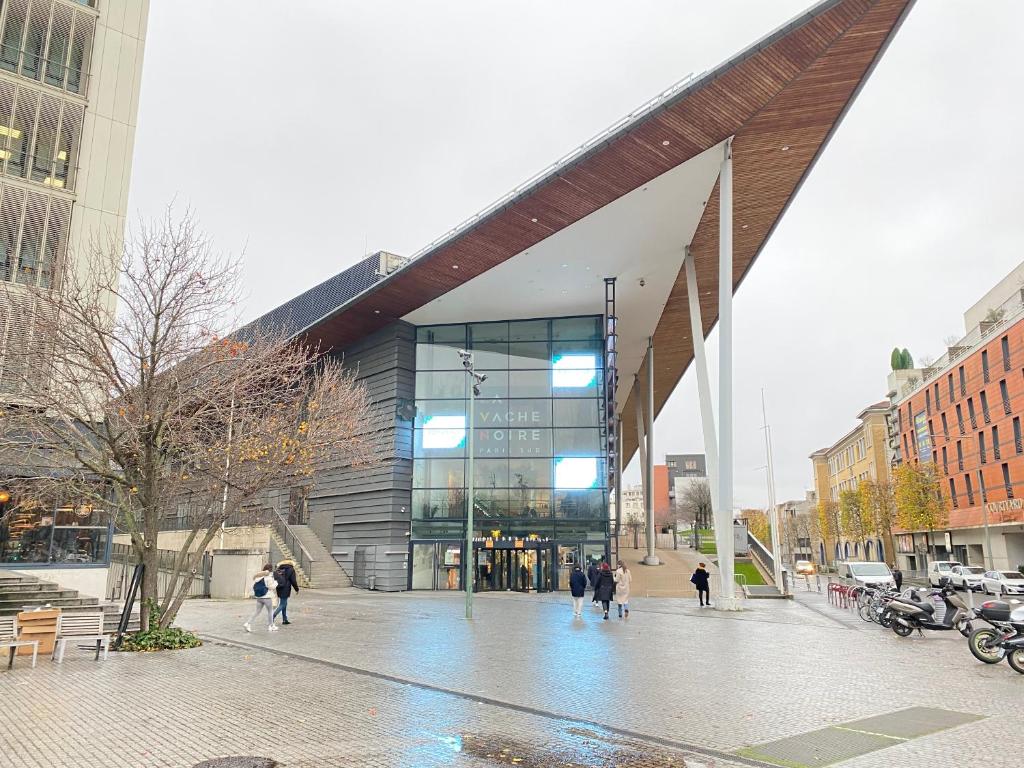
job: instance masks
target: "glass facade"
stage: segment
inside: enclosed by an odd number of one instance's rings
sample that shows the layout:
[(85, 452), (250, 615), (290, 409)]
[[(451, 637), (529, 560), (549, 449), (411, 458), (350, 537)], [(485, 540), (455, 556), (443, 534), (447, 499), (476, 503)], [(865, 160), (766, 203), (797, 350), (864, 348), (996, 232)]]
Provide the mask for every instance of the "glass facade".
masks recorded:
[(51, 509), (41, 507), (31, 508), (22, 507), (5, 515), (0, 507), (0, 565), (106, 565), (109, 561), (110, 528), (105, 513), (90, 506), (63, 506)]
[[(454, 559), (454, 549), (464, 540), (468, 489), (469, 403), (468, 378), (458, 354), (460, 348), (473, 352), (475, 369), (488, 376), (475, 400), (473, 445), (474, 537), (548, 542), (553, 559), (557, 544), (566, 544), (566, 558), (580, 557), (584, 543), (605, 547), (608, 531), (607, 459), (603, 401), (603, 333), (601, 316), (578, 317), (419, 327), (416, 346), (416, 407), (413, 456), (411, 588), (461, 589), (462, 573), (449, 578), (443, 572), (462, 568), (462, 555)], [(553, 565), (546, 568), (547, 555), (512, 559), (510, 582), (557, 589)], [(528, 576), (518, 573), (525, 565), (534, 571)], [(496, 555), (484, 553), (484, 560), (496, 563)], [(444, 546), (427, 543), (446, 541)]]

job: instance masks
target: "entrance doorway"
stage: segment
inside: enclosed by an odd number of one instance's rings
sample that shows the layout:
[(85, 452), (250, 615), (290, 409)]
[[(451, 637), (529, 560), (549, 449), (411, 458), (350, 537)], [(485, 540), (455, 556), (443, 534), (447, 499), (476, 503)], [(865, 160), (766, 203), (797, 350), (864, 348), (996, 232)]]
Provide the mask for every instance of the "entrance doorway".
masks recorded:
[(474, 548), (474, 589), (478, 591), (499, 591), (546, 592), (552, 589), (554, 566), (553, 550), (549, 547), (521, 548), (497, 549)]

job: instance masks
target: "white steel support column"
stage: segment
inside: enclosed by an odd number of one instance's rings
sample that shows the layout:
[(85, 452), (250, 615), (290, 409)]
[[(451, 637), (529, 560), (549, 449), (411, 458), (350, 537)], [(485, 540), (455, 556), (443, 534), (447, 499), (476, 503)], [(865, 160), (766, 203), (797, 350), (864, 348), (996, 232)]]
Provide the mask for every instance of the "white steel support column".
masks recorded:
[(644, 499), (644, 509), (646, 509), (646, 499), (649, 495), (648, 478), (646, 471), (647, 461), (647, 443), (639, 376), (635, 374), (634, 381), (633, 394), (634, 398), (636, 422), (638, 451), (640, 461), (642, 494)]
[(646, 528), (646, 535), (647, 553), (643, 561), (647, 565), (659, 565), (660, 561), (655, 552), (654, 506), (653, 495), (654, 434), (654, 356), (653, 337), (649, 337), (647, 353), (647, 397), (646, 460), (644, 470), (647, 480), (647, 492), (645, 496)]
[(721, 583), (720, 594), (714, 605), (720, 610), (734, 610), (738, 608), (734, 584), (735, 578), (733, 524), (733, 333), (732, 323), (733, 275), (733, 205), (732, 182), (732, 138), (725, 142), (719, 182), (720, 199), (719, 244), (719, 387), (719, 506), (714, 510), (718, 559)]
[(703, 438), (713, 515), (719, 508), (718, 465), (718, 445), (709, 379), (706, 349), (699, 298), (699, 288), (696, 277), (694, 260), (690, 247), (686, 245), (684, 263), (687, 286), (690, 322), (696, 372)]

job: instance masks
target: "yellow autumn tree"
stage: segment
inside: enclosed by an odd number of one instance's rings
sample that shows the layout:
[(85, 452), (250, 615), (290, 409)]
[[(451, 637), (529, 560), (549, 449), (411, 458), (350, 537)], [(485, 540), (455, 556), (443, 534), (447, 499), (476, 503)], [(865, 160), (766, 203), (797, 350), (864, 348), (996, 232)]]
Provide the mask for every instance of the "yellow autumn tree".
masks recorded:
[(909, 531), (928, 531), (929, 548), (933, 548), (933, 534), (935, 529), (945, 527), (948, 521), (948, 508), (942, 485), (934, 463), (917, 464), (903, 463), (896, 469), (894, 492), (896, 519), (900, 527)]

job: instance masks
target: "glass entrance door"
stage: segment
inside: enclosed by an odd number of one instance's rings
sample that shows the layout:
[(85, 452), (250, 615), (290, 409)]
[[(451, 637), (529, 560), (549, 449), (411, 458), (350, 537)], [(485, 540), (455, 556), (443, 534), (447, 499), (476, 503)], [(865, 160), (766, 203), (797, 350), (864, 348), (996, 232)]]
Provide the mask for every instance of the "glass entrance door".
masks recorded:
[(475, 589), (479, 591), (504, 591), (537, 592), (549, 591), (553, 588), (554, 572), (554, 556), (551, 548), (526, 548), (522, 549), (477, 549), (474, 553)]

